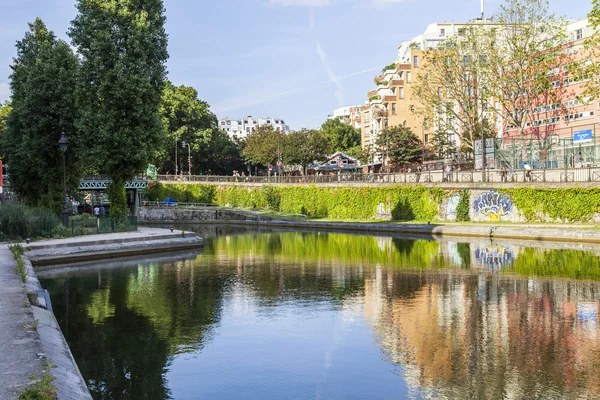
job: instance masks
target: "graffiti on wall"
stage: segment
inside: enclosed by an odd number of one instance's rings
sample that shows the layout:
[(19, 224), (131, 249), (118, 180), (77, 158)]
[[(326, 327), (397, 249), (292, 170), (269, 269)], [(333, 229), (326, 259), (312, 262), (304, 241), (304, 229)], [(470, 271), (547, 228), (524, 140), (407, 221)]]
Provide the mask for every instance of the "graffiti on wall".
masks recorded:
[(473, 203), (473, 209), (475, 213), (485, 216), (494, 221), (500, 221), (503, 217), (507, 217), (511, 214), (513, 207), (512, 200), (504, 195), (492, 190), (483, 193), (476, 198)]

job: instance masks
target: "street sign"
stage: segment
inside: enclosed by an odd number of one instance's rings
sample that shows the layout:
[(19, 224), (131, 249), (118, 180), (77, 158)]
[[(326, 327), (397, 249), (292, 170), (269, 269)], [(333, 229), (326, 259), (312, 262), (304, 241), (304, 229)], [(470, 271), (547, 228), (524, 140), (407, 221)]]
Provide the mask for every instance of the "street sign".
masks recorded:
[(337, 163), (340, 168), (343, 168), (344, 164), (342, 160), (339, 160), (338, 163)]
[(574, 131), (573, 136), (573, 142), (576, 143), (586, 142), (591, 141), (593, 140), (593, 136), (591, 128), (587, 130)]
[(283, 165), (282, 161), (278, 160), (280, 161), (277, 161), (277, 166), (280, 167)]
[(269, 171), (270, 170), (274, 169), (273, 168), (273, 167), (270, 163), (268, 166)]

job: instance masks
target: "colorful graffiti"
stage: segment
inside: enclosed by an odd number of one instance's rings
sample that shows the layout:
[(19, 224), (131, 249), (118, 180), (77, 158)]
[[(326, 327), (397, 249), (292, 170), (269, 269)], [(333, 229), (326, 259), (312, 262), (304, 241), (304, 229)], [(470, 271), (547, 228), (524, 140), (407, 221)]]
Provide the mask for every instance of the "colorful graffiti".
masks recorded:
[(473, 205), (473, 209), (476, 213), (487, 217), (494, 221), (499, 221), (504, 217), (508, 216), (512, 213), (513, 205), (512, 200), (501, 194), (493, 190), (489, 190), (491, 191), (483, 193), (474, 200)]

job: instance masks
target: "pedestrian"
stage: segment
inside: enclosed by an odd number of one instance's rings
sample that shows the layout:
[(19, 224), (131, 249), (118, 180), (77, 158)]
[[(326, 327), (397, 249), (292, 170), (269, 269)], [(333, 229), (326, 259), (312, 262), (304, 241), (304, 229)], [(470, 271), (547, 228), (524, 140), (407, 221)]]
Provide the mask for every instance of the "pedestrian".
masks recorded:
[(524, 163), (525, 175), (525, 181), (527, 181), (531, 182), (532, 179), (531, 172), (532, 169), (528, 162), (526, 162)]
[(94, 208), (94, 215), (97, 217), (99, 217), (100, 210), (98, 206), (97, 206), (95, 207)]
[(420, 182), (421, 173), (422, 171), (421, 166), (417, 166), (416, 171), (416, 182)]
[(583, 167), (583, 159), (581, 151), (580, 150), (577, 154), (576, 160), (578, 168)]
[(575, 158), (575, 154), (573, 151), (569, 157), (569, 166), (570, 168), (574, 168)]
[(449, 165), (447, 165), (445, 169), (445, 174), (446, 178), (445, 181), (447, 182), (451, 182), (452, 178), (452, 167)]
[(502, 165), (501, 172), (501, 181), (503, 182), (507, 182), (507, 169), (506, 164), (503, 163)]

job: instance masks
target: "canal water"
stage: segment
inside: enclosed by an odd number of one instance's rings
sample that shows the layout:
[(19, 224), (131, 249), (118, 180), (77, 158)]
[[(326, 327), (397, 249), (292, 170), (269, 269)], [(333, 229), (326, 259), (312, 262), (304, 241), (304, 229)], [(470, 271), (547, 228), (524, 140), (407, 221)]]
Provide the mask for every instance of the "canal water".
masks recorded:
[(324, 232), (237, 231), (207, 226), (198, 230), (208, 237), (203, 252), (174, 254), (151, 258), (39, 271), (40, 283), (50, 291), (54, 311), (93, 397), (99, 399), (587, 399), (600, 398), (600, 327), (597, 320), (600, 302), (600, 248), (594, 246), (534, 244), (484, 240), (434, 240)]

